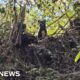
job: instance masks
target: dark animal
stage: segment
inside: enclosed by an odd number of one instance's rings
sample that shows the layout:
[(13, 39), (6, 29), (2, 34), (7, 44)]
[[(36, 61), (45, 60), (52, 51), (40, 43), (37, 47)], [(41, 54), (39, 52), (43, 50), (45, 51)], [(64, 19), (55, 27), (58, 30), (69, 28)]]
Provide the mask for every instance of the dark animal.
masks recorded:
[(38, 21), (40, 26), (39, 32), (38, 35), (39, 40), (40, 39), (44, 39), (47, 34), (46, 25), (45, 23), (47, 22), (44, 20), (42, 21)]
[(29, 33), (25, 33), (26, 27), (25, 23), (24, 25), (23, 23), (21, 27), (21, 24), (19, 22), (18, 27), (18, 28), (17, 32), (18, 30), (16, 39), (12, 40), (15, 42), (12, 42), (16, 44), (14, 46), (17, 48), (24, 48), (28, 46), (29, 44), (33, 43), (37, 43), (37, 38), (31, 34)]
[(80, 19), (78, 18), (74, 19), (73, 21), (71, 21), (70, 25), (71, 23), (71, 27), (77, 29), (75, 30), (80, 30)]
[(21, 41), (21, 47), (25, 47), (32, 43), (37, 43), (37, 38), (34, 36), (28, 33), (27, 34), (23, 34), (21, 35), (21, 39), (22, 43)]

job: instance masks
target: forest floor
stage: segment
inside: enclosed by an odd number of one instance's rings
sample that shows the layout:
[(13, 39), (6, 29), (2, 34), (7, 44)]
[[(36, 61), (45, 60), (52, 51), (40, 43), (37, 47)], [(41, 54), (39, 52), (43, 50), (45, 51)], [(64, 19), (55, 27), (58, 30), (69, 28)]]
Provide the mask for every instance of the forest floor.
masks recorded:
[(17, 49), (10, 44), (8, 37), (5, 37), (1, 39), (0, 44), (0, 70), (5, 70), (3, 71), (8, 70), (6, 71), (11, 70), (15, 71), (18, 70), (21, 72), (21, 76), (19, 78), (15, 77), (0, 77), (1, 80), (80, 80), (80, 64), (79, 60), (76, 64), (74, 61), (75, 57), (79, 51), (80, 41), (80, 32), (77, 30), (73, 29), (69, 29), (68, 32), (69, 33), (64, 33), (64, 34), (55, 38), (54, 36), (52, 41), (43, 42), (36, 44), (31, 44), (28, 46), (22, 49)]

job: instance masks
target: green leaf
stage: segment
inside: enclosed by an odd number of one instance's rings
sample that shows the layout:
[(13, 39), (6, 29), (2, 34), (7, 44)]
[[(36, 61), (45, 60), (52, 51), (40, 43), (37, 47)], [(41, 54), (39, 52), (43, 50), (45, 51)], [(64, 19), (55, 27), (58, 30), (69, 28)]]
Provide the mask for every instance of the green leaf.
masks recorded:
[(75, 60), (75, 64), (80, 58), (80, 50), (76, 56), (74, 62)]
[(74, 15), (74, 11), (71, 11), (69, 10), (65, 13), (69, 16), (67, 17), (72, 17)]

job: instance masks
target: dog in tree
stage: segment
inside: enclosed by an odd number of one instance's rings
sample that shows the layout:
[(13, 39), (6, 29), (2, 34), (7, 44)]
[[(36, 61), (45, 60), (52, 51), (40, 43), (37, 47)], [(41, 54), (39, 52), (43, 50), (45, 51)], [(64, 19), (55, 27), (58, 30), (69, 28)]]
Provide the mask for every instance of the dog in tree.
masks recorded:
[(38, 38), (40, 39), (44, 39), (47, 35), (46, 25), (46, 21), (45, 20), (41, 21), (39, 19), (38, 23), (39, 21), (40, 30), (39, 28)]

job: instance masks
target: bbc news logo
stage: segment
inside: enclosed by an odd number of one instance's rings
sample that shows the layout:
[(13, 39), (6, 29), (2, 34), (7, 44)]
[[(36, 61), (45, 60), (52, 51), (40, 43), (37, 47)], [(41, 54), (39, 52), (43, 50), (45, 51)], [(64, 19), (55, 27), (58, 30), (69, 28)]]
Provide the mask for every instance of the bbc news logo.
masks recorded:
[(20, 71), (0, 71), (0, 76), (5, 77), (20, 77)]

